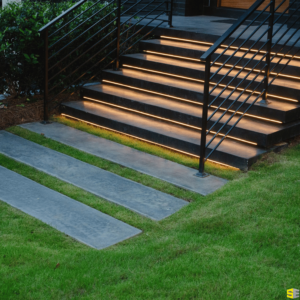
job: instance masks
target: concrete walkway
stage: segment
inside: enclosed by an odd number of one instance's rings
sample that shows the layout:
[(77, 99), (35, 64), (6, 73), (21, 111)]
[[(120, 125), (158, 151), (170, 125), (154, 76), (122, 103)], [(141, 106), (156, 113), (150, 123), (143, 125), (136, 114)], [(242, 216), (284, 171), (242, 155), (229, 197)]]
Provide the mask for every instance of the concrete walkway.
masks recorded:
[(131, 148), (87, 133), (58, 123), (53, 123), (45, 126), (38, 122), (19, 125), (24, 128), (40, 134), (43, 133), (47, 137), (67, 145), (91, 154), (119, 164), (143, 173), (160, 179), (173, 184), (179, 187), (196, 192), (202, 195), (207, 195), (217, 190), (227, 183), (227, 180), (212, 176), (201, 178), (195, 176), (197, 171), (179, 164)]
[(118, 204), (149, 218), (156, 220), (160, 220), (169, 216), (189, 203), (182, 200), (132, 181), (83, 162), (76, 159), (50, 149), (34, 143), (5, 131), (0, 131), (0, 153), (1, 153), (11, 158), (31, 166), (39, 170), (85, 190), (114, 203)]
[(0, 200), (1, 200), (18, 209), (36, 218), (79, 241), (91, 247), (98, 249), (103, 249), (141, 233), (141, 231), (133, 227), (103, 213), (57, 192), (47, 188), (27, 178), (0, 166)]

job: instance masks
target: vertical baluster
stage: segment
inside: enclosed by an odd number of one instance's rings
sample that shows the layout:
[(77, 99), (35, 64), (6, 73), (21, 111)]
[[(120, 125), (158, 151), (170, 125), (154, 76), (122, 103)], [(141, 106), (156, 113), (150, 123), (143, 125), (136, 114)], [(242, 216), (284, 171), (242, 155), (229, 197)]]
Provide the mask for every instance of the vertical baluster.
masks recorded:
[(169, 0), (167, 0), (167, 2), (165, 3), (167, 3), (168, 19), (168, 24), (170, 28), (173, 27), (172, 21), (173, 19), (173, 0), (170, 0), (170, 10), (169, 7)]
[(270, 73), (270, 61), (272, 46), (273, 28), (274, 22), (275, 4), (275, 0), (270, 0), (271, 2), (270, 6), (269, 21), (268, 37), (266, 61), (265, 72), (264, 88), (265, 90), (264, 92), (262, 101), (259, 102), (261, 103), (268, 104), (269, 102), (267, 98), (268, 98), (269, 79)]
[(48, 27), (44, 32), (44, 121), (41, 123), (46, 124), (47, 124), (49, 119), (48, 104), (48, 50)]
[(203, 100), (202, 115), (201, 135), (200, 154), (199, 172), (195, 175), (203, 178), (207, 176), (207, 175), (204, 171), (205, 160), (206, 146), (206, 139), (207, 123), (208, 107), (209, 97), (210, 77), (211, 59), (211, 55), (207, 57), (205, 64), (205, 73), (204, 94)]
[(117, 33), (116, 50), (116, 55), (115, 70), (119, 70), (120, 64), (120, 27), (121, 19), (121, 0), (117, 0), (118, 9), (117, 10)]

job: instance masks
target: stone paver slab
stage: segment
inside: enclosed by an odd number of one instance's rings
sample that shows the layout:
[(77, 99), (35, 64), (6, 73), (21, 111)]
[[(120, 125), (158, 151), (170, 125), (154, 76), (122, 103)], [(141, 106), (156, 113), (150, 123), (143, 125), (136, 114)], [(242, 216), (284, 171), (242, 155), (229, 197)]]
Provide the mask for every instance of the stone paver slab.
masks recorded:
[(141, 230), (135, 228), (103, 213), (37, 183), (12, 171), (0, 166), (0, 181), (1, 185), (0, 192), (0, 200), (1, 200), (18, 209), (36, 218), (79, 241), (91, 247), (98, 249), (103, 249), (141, 233)]
[(193, 191), (203, 195), (207, 195), (217, 190), (227, 183), (227, 180), (212, 176), (201, 178), (194, 176), (198, 171), (159, 157), (142, 152), (106, 139), (98, 137), (62, 124), (57, 123), (53, 123), (46, 126), (38, 122), (19, 125), (24, 128), (40, 134), (43, 133), (47, 137), (62, 143), (91, 154), (133, 169), (145, 174), (155, 177), (185, 189)]
[(118, 204), (154, 220), (160, 220), (169, 216), (188, 204), (188, 202), (145, 186), (83, 162), (71, 157), (27, 140), (12, 134), (5, 131), (0, 131), (0, 152), (16, 160), (31, 166), (46, 173), (85, 190), (114, 203)]

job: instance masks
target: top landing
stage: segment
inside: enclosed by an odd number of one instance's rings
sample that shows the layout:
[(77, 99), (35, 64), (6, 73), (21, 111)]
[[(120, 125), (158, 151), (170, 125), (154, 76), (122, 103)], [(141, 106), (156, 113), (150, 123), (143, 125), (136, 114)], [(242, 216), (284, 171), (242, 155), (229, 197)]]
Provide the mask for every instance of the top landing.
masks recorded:
[[(201, 16), (173, 16), (173, 27), (169, 28), (167, 23), (165, 23), (155, 30), (155, 35), (169, 35), (175, 37), (211, 42), (213, 43), (228, 30), (231, 26), (237, 22), (237, 19), (225, 17), (200, 15)], [(273, 42), (277, 42), (281, 45), (285, 43), (294, 32), (297, 29), (293, 28), (288, 29), (287, 25), (283, 25), (281, 29), (278, 28), (282, 25), (280, 24), (274, 24), (274, 33), (279, 29), (278, 33), (273, 38)], [(249, 39), (254, 41), (258, 39), (267, 28), (269, 24), (265, 24)], [(255, 22), (241, 37), (242, 39), (246, 39), (253, 30), (259, 23)], [(249, 23), (248, 19), (232, 36), (233, 38), (243, 31)], [(288, 41), (287, 45), (292, 45), (296, 40), (300, 38), (300, 32), (298, 32)], [(156, 27), (159, 23), (154, 21), (151, 24)], [(298, 41), (295, 46), (300, 48), (300, 41)], [(159, 18), (167, 20), (167, 16), (162, 16)], [(263, 41), (268, 37), (266, 35), (260, 40)], [(142, 20), (140, 24), (144, 24)]]

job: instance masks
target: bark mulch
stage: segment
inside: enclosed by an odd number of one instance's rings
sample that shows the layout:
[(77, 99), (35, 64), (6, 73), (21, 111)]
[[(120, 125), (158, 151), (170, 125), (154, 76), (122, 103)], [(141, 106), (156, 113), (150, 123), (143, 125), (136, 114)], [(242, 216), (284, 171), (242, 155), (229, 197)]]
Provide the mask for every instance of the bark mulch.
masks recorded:
[[(18, 125), (23, 123), (34, 122), (43, 120), (43, 95), (34, 95), (36, 96), (14, 97), (8, 97), (4, 100), (0, 100), (0, 131), (11, 126)], [(55, 99), (58, 100), (65, 101), (69, 101), (80, 100), (79, 95), (73, 95), (66, 100), (66, 96), (61, 96), (60, 99)], [(60, 113), (59, 109), (54, 110), (56, 111), (51, 112), (51, 115)]]

